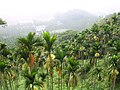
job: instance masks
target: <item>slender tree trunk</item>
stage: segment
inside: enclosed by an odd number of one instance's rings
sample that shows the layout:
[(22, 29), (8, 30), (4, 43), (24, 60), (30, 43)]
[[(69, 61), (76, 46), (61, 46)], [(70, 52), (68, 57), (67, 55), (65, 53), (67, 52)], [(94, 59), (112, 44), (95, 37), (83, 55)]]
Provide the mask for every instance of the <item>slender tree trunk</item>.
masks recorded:
[(63, 67), (61, 62), (61, 90), (62, 90), (62, 67)]
[(67, 90), (70, 90), (69, 80), (70, 76), (70, 73), (67, 78), (66, 84), (67, 88)]
[(115, 90), (115, 88), (116, 76), (115, 77), (113, 81), (113, 90)]
[(60, 90), (60, 79), (58, 75), (58, 90)]
[(53, 74), (51, 74), (51, 90), (53, 90)]
[(6, 90), (9, 90), (7, 82), (7, 80), (5, 80), (5, 84)]
[(42, 85), (42, 90), (46, 90), (45, 82), (43, 80)]
[(12, 87), (11, 77), (9, 77), (9, 81), (8, 79), (10, 89), (13, 90)]
[[(47, 89), (49, 90), (50, 89), (49, 82), (49, 76), (47, 76)], [(47, 72), (48, 74), (48, 69)]]

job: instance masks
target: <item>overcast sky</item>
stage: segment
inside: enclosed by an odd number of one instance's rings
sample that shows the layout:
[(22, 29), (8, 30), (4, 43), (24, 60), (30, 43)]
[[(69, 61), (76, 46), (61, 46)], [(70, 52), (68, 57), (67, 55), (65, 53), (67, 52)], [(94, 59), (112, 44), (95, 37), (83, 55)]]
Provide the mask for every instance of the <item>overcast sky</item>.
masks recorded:
[(59, 12), (66, 12), (68, 10), (79, 9), (87, 11), (93, 13), (98, 13), (98, 12), (107, 14), (110, 13), (116, 12), (120, 11), (120, 0), (0, 0), (0, 17), (9, 16), (15, 17), (18, 16), (16, 17), (22, 16), (20, 17), (24, 16), (27, 17), (27, 16), (31, 17), (29, 16), (36, 16), (36, 15), (52, 13)]

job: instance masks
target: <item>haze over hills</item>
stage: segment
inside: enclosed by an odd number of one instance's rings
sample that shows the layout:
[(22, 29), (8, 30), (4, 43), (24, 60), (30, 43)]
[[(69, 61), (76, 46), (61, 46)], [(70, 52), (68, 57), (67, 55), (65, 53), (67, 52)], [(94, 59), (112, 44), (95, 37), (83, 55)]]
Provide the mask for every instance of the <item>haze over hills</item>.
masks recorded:
[(69, 29), (80, 30), (86, 28), (97, 21), (99, 18), (99, 16), (96, 16), (87, 12), (77, 9), (73, 10), (69, 10), (68, 12), (62, 13), (57, 13), (49, 15), (44, 16), (43, 15), (41, 19), (41, 16), (37, 16), (37, 18), (33, 18), (31, 22), (28, 23), (31, 23), (35, 26), (39, 26), (44, 25), (46, 26), (45, 30), (50, 30), (65, 29)]
[(77, 9), (75, 10), (71, 10), (65, 13), (60, 13), (55, 16), (54, 20), (51, 21), (53, 25), (53, 26), (52, 25), (48, 25), (47, 29), (46, 27), (47, 30), (51, 29), (52, 31), (52, 27), (54, 27), (56, 28), (53, 30), (57, 29), (68, 29), (77, 30), (81, 30), (88, 27), (97, 21), (99, 17), (91, 14), (87, 12)]
[(20, 36), (24, 36), (28, 34), (30, 32), (36, 32), (38, 34), (44, 31), (45, 29), (45, 31), (56, 32), (62, 32), (66, 30), (83, 30), (87, 28), (99, 20), (97, 19), (100, 19), (100, 17), (96, 16), (84, 11), (76, 9), (77, 10), (71, 10), (67, 12), (63, 13), (57, 13), (53, 15), (49, 15), (43, 16), (44, 17), (39, 16), (29, 19), (29, 17), (21, 20), (12, 25), (9, 25), (9, 22), (8, 25), (8, 26), (4, 28), (0, 28), (0, 38), (3, 39), (11, 38), (12, 36), (12, 38)]
[[(12, 26), (13, 25), (17, 25), (22, 24), (22, 25), (26, 24), (24, 25), (28, 24), (28, 25), (30, 24), (39, 26), (37, 25), (45, 25), (47, 30), (63, 29), (82, 29), (88, 25), (88, 27), (91, 23), (92, 24), (97, 21), (99, 17), (91, 14), (87, 12), (77, 9), (73, 10), (70, 10), (64, 13), (58, 13), (46, 15), (45, 14), (41, 15), (38, 15), (34, 17), (15, 17), (13, 18), (9, 17), (9, 21), (12, 22)], [(8, 21), (8, 25), (11, 25), (11, 22), (10, 24)]]

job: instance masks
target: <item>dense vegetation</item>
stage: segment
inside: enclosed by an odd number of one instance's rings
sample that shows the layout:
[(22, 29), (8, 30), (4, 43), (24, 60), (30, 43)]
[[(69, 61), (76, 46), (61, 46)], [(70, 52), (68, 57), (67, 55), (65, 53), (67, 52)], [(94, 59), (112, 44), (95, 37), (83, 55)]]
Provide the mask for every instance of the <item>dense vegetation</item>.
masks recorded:
[(63, 33), (57, 34), (51, 34), (48, 32), (44, 32), (40, 36), (36, 36), (36, 34), (34, 33), (29, 33), (27, 36), (18, 38), (17, 41), (17, 46), (10, 49), (9, 48), (6, 44), (2, 43), (0, 43), (0, 90), (56, 90), (119, 90), (120, 76), (119, 71), (120, 73), (120, 13), (116, 13), (109, 17), (108, 17), (100, 21), (96, 24), (95, 24), (89, 29), (87, 29), (81, 32), (72, 31), (68, 31)]

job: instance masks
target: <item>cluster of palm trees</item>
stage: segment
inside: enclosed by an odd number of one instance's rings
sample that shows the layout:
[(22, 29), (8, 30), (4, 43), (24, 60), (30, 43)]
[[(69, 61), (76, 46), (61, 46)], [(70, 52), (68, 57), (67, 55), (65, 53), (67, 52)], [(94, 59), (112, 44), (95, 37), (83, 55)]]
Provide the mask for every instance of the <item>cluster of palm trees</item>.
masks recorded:
[(17, 39), (17, 46), (11, 49), (6, 45), (2, 43), (0, 43), (0, 90), (24, 90), (22, 89), (29, 90), (57, 90), (55, 89), (62, 90), (73, 90), (75, 89), (80, 90), (78, 89), (85, 90), (104, 90), (106, 89), (115, 90), (116, 82), (119, 82), (120, 74), (119, 76), (120, 68), (120, 15), (118, 12), (117, 14), (113, 14), (112, 17), (104, 19), (103, 21), (98, 24), (94, 24), (91, 28), (76, 34), (72, 35), (66, 39), (66, 36), (62, 37), (62, 33), (61, 35), (60, 33), (62, 40), (57, 39), (57, 35), (55, 34), (51, 34), (47, 31), (45, 32), (40, 36), (36, 36), (36, 34), (31, 32), (25, 37), (21, 37)]
[[(66, 82), (66, 86), (69, 87), (70, 87), (70, 81), (73, 88), (74, 87), (77, 85), (77, 80), (76, 75), (75, 73), (78, 68), (79, 62), (75, 60), (72, 58), (68, 58), (68, 60), (66, 61), (64, 59), (66, 55), (59, 47), (57, 48), (54, 47), (53, 45), (54, 45), (57, 38), (56, 34), (51, 36), (49, 32), (44, 32), (43, 34), (43, 38), (39, 38), (35, 36), (35, 33), (29, 33), (27, 37), (21, 38), (18, 39), (18, 45), (19, 47), (17, 53), (19, 53), (19, 59), (23, 59), (23, 65), (26, 65), (26, 69), (25, 66), (23, 67), (24, 69), (22, 72), (23, 76), (25, 79), (25, 88), (32, 90), (34, 90), (35, 86), (38, 86), (44, 90), (48, 89), (49, 90), (53, 90), (54, 88), (55, 83), (56, 79), (54, 81), (55, 73), (55, 68), (56, 68), (58, 79), (61, 79), (59, 80), (58, 81), (58, 88), (61, 90), (63, 89), (63, 67), (65, 71), (66, 67), (67, 68), (65, 77), (67, 74), (68, 76), (66, 77), (69, 77)], [(40, 53), (42, 54), (37, 54)], [(65, 64), (64, 66), (63, 63)], [(68, 63), (69, 65), (66, 64)], [(65, 63), (63, 62), (67, 62)], [(67, 89), (69, 90), (69, 88)], [(38, 56), (39, 55), (41, 56)], [(40, 65), (41, 64), (43, 65)], [(45, 85), (46, 84), (48, 85)]]
[[(115, 83), (118, 77), (119, 80), (120, 76), (119, 78), (120, 64), (119, 66), (120, 58), (120, 38), (119, 40), (120, 36), (120, 13), (116, 13), (111, 16), (112, 17), (106, 18), (104, 19), (97, 24), (94, 24), (90, 29), (86, 29), (86, 30), (81, 32), (78, 34), (74, 35), (74, 37), (70, 38), (67, 40), (63, 41), (59, 46), (60, 47), (68, 54), (67, 56), (73, 57), (77, 60), (81, 60), (83, 63), (83, 67), (85, 67), (86, 60), (90, 62), (90, 66), (93, 67), (91, 71), (90, 69), (91, 68), (86, 68), (92, 72), (91, 73), (95, 70), (97, 74), (97, 68), (101, 67), (101, 71), (102, 73), (103, 71), (107, 73), (107, 75), (104, 75), (104, 73), (100, 74), (97, 75), (100, 77), (102, 77), (99, 75), (107, 76), (102, 78), (104, 78), (104, 81), (108, 81), (106, 85), (112, 90), (116, 89), (115, 88)], [(98, 64), (101, 64), (98, 62), (102, 62), (103, 65), (101, 65), (105, 67), (102, 67)], [(116, 56), (116, 59), (114, 59), (114, 63), (112, 57), (115, 56)], [(107, 70), (108, 71), (104, 71), (104, 68)], [(85, 69), (85, 73), (87, 73), (86, 71)]]

